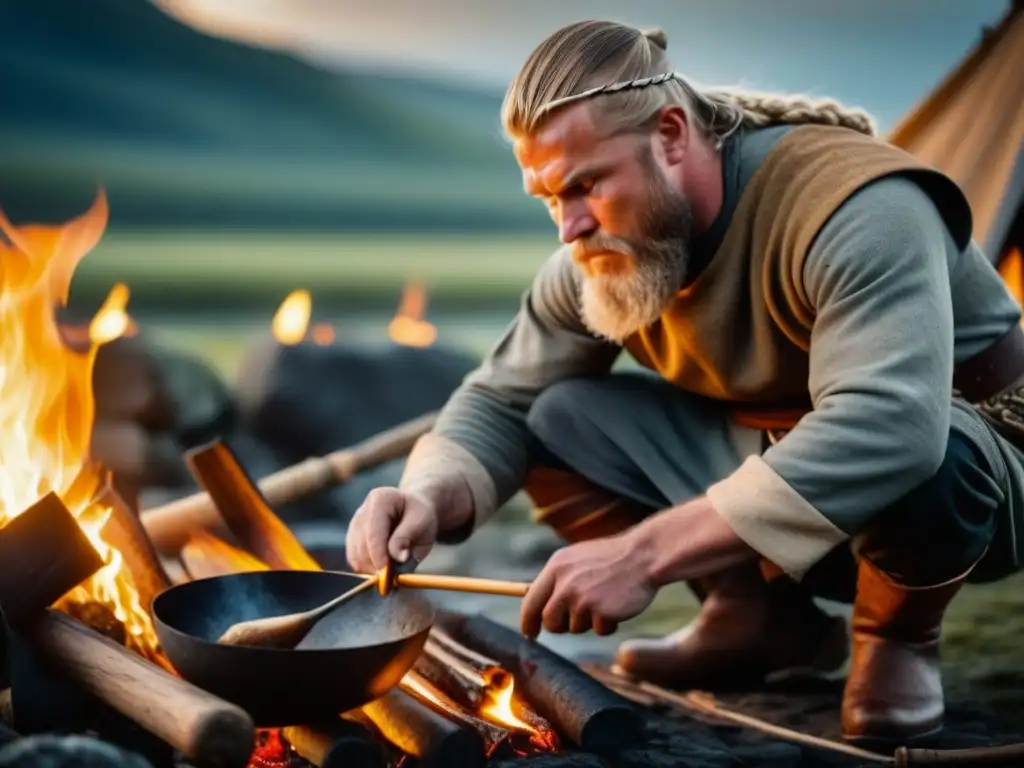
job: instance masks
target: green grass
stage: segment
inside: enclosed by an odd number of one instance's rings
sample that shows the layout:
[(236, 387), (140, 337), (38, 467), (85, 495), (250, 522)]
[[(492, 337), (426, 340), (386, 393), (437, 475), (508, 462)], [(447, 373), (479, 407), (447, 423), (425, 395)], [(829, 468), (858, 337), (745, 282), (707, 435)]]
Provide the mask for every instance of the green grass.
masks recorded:
[(208, 309), (274, 306), (293, 288), (308, 288), (315, 298), (340, 306), (396, 301), (406, 280), (422, 280), (434, 300), (479, 304), (497, 300), (507, 302), (519, 296), (529, 284), (537, 268), (559, 245), (554, 237), (482, 235), (381, 235), (191, 232), (108, 232), (95, 250), (85, 258), (76, 272), (73, 288), (74, 299), (96, 305), (116, 281), (126, 282), (132, 290), (133, 305), (175, 309)]

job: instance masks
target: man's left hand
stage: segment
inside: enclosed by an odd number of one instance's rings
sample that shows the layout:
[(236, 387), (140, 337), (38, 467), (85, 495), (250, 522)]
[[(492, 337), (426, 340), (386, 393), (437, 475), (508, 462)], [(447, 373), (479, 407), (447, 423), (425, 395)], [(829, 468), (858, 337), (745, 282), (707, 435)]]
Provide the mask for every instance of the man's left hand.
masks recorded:
[(522, 603), (521, 621), (523, 634), (534, 639), (543, 628), (553, 633), (583, 633), (593, 629), (597, 635), (612, 634), (620, 622), (637, 616), (651, 604), (657, 590), (648, 576), (650, 552), (635, 545), (628, 533), (569, 545), (555, 553), (532, 584)]

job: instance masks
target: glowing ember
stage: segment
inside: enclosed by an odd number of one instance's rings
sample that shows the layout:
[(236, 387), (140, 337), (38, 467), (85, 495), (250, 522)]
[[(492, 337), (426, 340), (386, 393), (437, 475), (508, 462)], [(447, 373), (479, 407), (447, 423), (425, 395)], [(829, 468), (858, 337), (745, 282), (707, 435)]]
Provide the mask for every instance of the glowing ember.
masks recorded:
[(257, 732), (256, 745), (249, 762), (248, 768), (287, 768), (293, 764), (291, 755), (292, 751), (288, 744), (282, 739), (280, 729), (262, 729)]
[(321, 346), (328, 346), (334, 342), (336, 337), (335, 331), (332, 325), (328, 323), (319, 323), (313, 326), (311, 333), (314, 343)]
[[(107, 201), (102, 191), (85, 214), (60, 226), (29, 225), (16, 227), (0, 212), (0, 262), (0, 426), (0, 526), (23, 511), (48, 492), (56, 492), (70, 510), (106, 564), (96, 575), (63, 597), (58, 607), (96, 603), (106, 606), (125, 626), (128, 646), (148, 656), (156, 652), (157, 640), (149, 617), (141, 607), (129, 574), (122, 567), (121, 554), (102, 540), (101, 531), (112, 510), (93, 502), (108, 481), (103, 471), (88, 457), (94, 416), (92, 377), (98, 341), (79, 354), (65, 346), (55, 318), (57, 309), (66, 304), (72, 276), (79, 262), (99, 242), (108, 221)], [(95, 336), (105, 342), (113, 339), (117, 323), (100, 318)], [(127, 300), (126, 288), (114, 301)]]
[(388, 335), (391, 340), (401, 345), (416, 347), (428, 347), (436, 341), (437, 333), (436, 327), (424, 318), (427, 302), (425, 287), (418, 283), (410, 283), (405, 288), (400, 305), (395, 316), (388, 325)]
[(297, 289), (286, 297), (274, 315), (272, 323), (272, 335), (277, 342), (284, 345), (296, 345), (304, 340), (309, 323), (311, 311), (311, 295), (306, 289)]

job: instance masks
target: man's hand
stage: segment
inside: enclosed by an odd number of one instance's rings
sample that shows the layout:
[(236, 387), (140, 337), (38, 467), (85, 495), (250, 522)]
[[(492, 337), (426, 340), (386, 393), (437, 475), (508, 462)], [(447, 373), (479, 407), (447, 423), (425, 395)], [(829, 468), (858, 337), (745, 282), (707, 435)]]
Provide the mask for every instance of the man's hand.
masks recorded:
[(739, 538), (706, 497), (700, 497), (658, 513), (619, 535), (570, 545), (554, 554), (531, 586), (522, 603), (521, 621), (523, 634), (532, 638), (538, 635), (542, 627), (553, 633), (594, 631), (601, 636), (615, 631), (619, 622), (635, 617), (648, 607), (659, 589), (669, 583), (702, 577), (759, 557), (758, 553)]
[(532, 584), (522, 603), (521, 621), (523, 634), (534, 639), (543, 627), (553, 633), (583, 633), (592, 629), (599, 635), (608, 635), (616, 630), (619, 622), (635, 617), (649, 606), (658, 590), (649, 579), (649, 553), (633, 545), (633, 539), (626, 534), (569, 545), (555, 553)]
[(439, 524), (437, 512), (433, 504), (421, 496), (397, 489), (384, 487), (372, 490), (351, 520), (346, 536), (346, 556), (350, 566), (357, 572), (373, 573), (385, 568), (390, 559), (403, 564), (411, 556), (421, 562), (429, 553), (437, 538)]

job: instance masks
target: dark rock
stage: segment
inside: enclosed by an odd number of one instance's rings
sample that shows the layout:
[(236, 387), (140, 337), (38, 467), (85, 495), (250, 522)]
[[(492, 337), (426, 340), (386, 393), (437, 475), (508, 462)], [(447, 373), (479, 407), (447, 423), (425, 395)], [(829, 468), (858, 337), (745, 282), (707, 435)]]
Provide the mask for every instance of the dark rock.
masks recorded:
[(155, 369), (168, 398), (173, 405), (174, 418), (169, 430), (184, 450), (210, 441), (230, 433), (236, 418), (233, 393), (217, 372), (199, 358), (173, 349), (152, 345), (149, 351)]
[(93, 384), (97, 415), (111, 419), (133, 421), (148, 430), (159, 431), (170, 429), (174, 423), (176, 409), (164, 384), (151, 352), (151, 343), (143, 336), (120, 338), (101, 346), (96, 355), (93, 372)]
[(285, 347), (270, 340), (253, 348), (242, 363), (236, 389), (241, 420), (254, 435), (285, 452), (290, 462), (314, 455), (322, 455), (353, 444), (383, 430), (441, 407), (477, 361), (463, 352), (437, 346), (418, 348), (396, 345), (372, 346), (299, 344)]
[(152, 768), (152, 764), (140, 756), (94, 738), (76, 735), (61, 736), (44, 734), (19, 739), (0, 750), (0, 768), (77, 768)]

